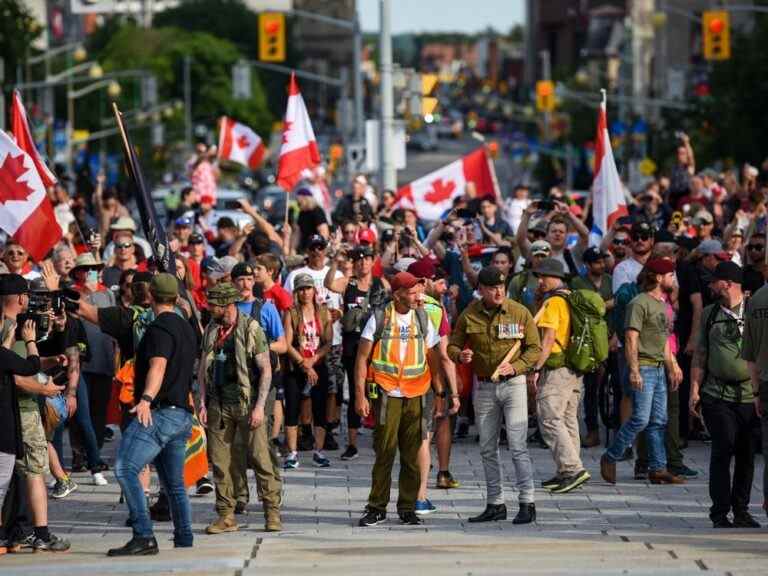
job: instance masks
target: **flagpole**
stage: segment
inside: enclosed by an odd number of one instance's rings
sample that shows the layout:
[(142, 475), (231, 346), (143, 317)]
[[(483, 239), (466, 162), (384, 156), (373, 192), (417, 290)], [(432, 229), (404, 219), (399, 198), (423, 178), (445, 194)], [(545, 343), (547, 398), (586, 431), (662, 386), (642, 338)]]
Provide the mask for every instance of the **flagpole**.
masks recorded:
[(490, 156), (488, 152), (487, 145), (484, 149), (485, 156), (491, 176), (492, 181), (497, 202), (501, 202), (502, 198), (500, 188), (497, 177), (495, 169), (495, 165), (493, 160)]

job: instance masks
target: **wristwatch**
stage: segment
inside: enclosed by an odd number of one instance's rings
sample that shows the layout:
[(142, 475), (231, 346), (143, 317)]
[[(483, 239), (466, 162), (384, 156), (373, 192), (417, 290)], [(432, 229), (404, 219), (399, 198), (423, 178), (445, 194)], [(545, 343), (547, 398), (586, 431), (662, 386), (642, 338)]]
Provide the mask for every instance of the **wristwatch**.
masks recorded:
[(154, 398), (147, 394), (142, 394), (141, 399), (142, 400), (147, 402), (151, 404), (154, 400)]

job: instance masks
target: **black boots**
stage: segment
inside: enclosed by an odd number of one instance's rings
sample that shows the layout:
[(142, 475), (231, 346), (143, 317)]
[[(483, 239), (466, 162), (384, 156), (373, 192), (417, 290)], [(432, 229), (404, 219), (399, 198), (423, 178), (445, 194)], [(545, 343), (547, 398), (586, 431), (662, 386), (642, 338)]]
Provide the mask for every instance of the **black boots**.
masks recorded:
[(527, 524), (536, 521), (536, 509), (534, 503), (520, 503), (519, 512), (513, 520), (513, 524), (519, 525), (522, 524)]
[(110, 549), (107, 554), (109, 557), (126, 556), (151, 555), (155, 555), (159, 553), (157, 541), (154, 537), (148, 538), (143, 538), (134, 536), (127, 544), (120, 548)]
[(476, 523), (494, 521), (507, 520), (507, 511), (505, 503), (499, 505), (487, 505), (487, 506), (483, 513), (477, 516), (469, 518), (469, 523)]

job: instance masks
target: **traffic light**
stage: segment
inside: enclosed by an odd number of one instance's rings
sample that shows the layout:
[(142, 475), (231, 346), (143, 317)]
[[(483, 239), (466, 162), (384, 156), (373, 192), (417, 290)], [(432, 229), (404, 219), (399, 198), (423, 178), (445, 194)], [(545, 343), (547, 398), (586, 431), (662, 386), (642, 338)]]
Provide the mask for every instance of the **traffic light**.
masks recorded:
[(536, 85), (536, 106), (539, 111), (546, 112), (552, 112), (555, 108), (555, 94), (553, 81), (544, 80), (542, 81), (538, 81)]
[(433, 115), (439, 103), (438, 98), (434, 96), (438, 83), (438, 76), (435, 74), (422, 74), (421, 77), (421, 116)]
[(706, 60), (726, 60), (730, 58), (731, 54), (730, 29), (729, 13), (725, 11), (705, 11), (703, 14), (702, 23), (703, 55)]
[(266, 62), (283, 62), (286, 57), (286, 47), (285, 16), (281, 13), (276, 13), (264, 12), (259, 14), (259, 60)]

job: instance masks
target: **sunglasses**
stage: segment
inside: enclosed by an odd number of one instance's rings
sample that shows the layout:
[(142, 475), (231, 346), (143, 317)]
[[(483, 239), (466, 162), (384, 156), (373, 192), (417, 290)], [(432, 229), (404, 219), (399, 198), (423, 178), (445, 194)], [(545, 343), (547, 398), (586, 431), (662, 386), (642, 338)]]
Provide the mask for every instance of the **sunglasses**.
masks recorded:
[(636, 241), (645, 241), (650, 240), (653, 236), (652, 234), (648, 233), (640, 233), (633, 236), (633, 240)]
[(612, 244), (619, 246), (626, 246), (630, 244), (630, 240), (628, 239), (614, 239)]
[(121, 249), (127, 249), (135, 245), (131, 242), (125, 242), (123, 243), (118, 243), (116, 244), (116, 248)]
[(764, 250), (765, 246), (762, 244), (750, 244), (746, 247), (750, 250), (756, 251), (760, 251)]
[(546, 233), (544, 232), (537, 231), (533, 231), (529, 233), (531, 234), (533, 238), (538, 239), (543, 239), (546, 237)]
[(325, 250), (325, 246), (319, 245), (313, 245), (315, 246), (310, 246), (309, 249), (311, 251), (321, 251)]

